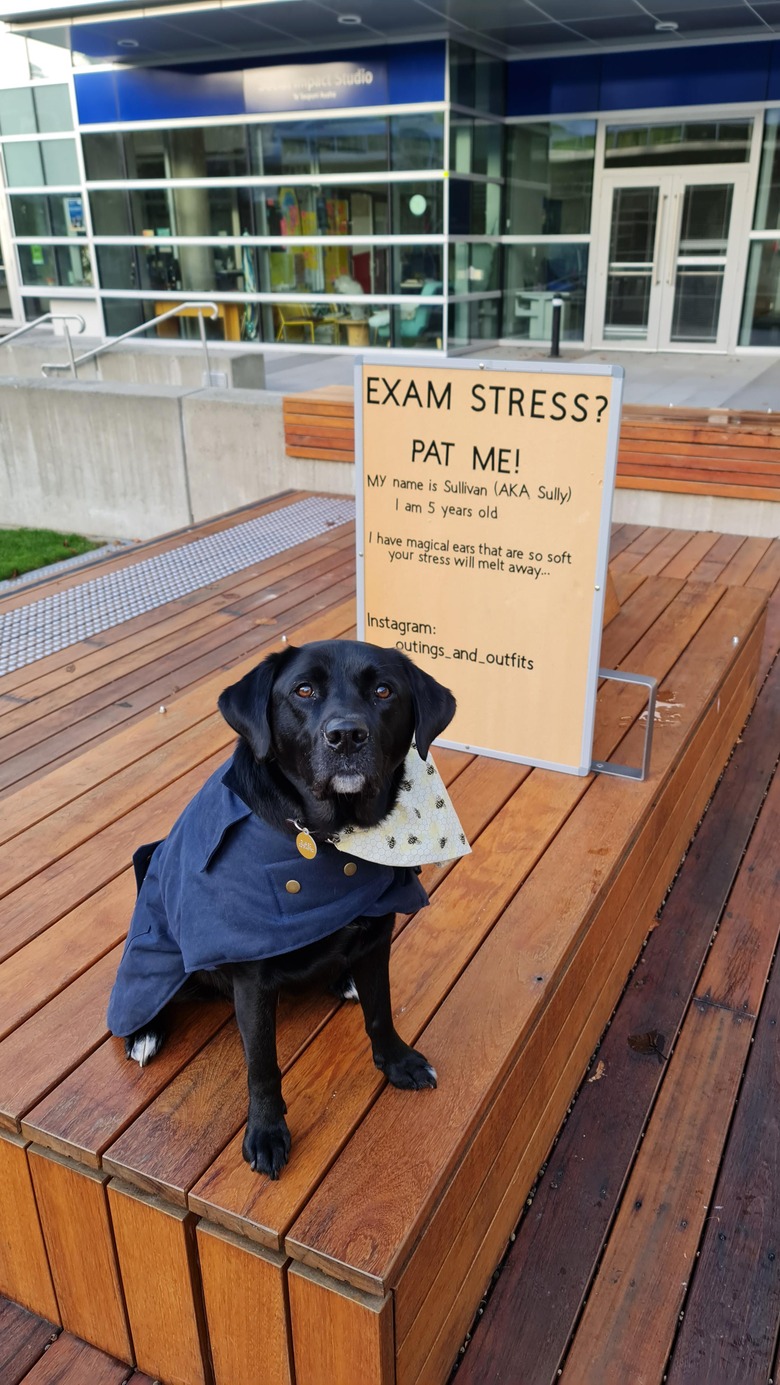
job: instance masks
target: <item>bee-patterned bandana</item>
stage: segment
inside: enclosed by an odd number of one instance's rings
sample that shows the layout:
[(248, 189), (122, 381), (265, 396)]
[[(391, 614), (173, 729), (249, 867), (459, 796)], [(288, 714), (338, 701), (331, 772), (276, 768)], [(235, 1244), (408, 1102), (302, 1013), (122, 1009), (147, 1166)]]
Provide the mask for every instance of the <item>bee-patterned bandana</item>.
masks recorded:
[(423, 762), (413, 743), (404, 765), (404, 774), (395, 808), (378, 826), (371, 828), (350, 828), (329, 839), (337, 849), (359, 858), (382, 864), (411, 867), (447, 861), (469, 854), (471, 849), (443, 782), (430, 756)]

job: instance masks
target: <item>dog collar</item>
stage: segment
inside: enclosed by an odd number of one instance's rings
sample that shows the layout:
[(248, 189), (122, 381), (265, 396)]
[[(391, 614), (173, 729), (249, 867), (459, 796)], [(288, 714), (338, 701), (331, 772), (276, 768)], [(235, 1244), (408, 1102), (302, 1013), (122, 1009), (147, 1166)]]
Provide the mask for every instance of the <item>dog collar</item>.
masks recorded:
[[(352, 827), (327, 838), (328, 842), (341, 852), (379, 864), (403, 867), (420, 866), (454, 859), (470, 853), (471, 849), (443, 782), (431, 757), (421, 761), (414, 742), (404, 764), (403, 776), (395, 806), (379, 825), (370, 828)], [(296, 844), (300, 853), (308, 859), (316, 854), (316, 843), (305, 827), (294, 821), (298, 833)]]

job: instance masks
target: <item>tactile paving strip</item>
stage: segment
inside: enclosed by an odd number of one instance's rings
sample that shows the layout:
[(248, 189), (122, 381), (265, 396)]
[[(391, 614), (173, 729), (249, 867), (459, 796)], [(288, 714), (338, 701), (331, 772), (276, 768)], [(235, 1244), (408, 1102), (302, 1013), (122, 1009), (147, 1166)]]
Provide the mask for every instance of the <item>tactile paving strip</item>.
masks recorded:
[(310, 497), (288, 506), (100, 576), (0, 615), (0, 676), (181, 597), (354, 519), (354, 503), (351, 499)]

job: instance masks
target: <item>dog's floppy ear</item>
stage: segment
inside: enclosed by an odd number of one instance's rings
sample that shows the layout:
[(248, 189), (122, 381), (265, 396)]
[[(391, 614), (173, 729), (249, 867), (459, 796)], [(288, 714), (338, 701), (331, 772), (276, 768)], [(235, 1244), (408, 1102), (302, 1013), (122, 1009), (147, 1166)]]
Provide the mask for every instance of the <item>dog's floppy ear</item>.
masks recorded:
[(416, 747), (421, 759), (427, 758), (431, 742), (440, 734), (451, 721), (456, 712), (456, 701), (451, 692), (430, 675), (419, 668), (410, 660), (405, 660), (414, 710)]
[(223, 691), (218, 700), (218, 708), (229, 726), (247, 741), (256, 760), (261, 761), (268, 757), (271, 747), (271, 729), (268, 716), (272, 688), (280, 666), (292, 651), (292, 645), (284, 651), (269, 655), (264, 661), (240, 680)]

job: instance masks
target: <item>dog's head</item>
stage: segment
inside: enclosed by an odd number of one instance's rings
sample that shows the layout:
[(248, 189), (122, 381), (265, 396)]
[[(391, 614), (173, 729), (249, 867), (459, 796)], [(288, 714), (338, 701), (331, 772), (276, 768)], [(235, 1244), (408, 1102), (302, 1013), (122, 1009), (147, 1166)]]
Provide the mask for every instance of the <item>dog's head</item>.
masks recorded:
[(408, 752), (413, 736), (421, 759), (425, 759), (432, 741), (450, 723), (456, 708), (452, 694), (399, 651), (354, 641), (323, 641), (273, 654), (219, 697), (219, 708), (229, 725), (246, 741), (256, 762), (273, 761), (301, 795), (321, 801), (352, 794), (367, 802), (383, 794)]

